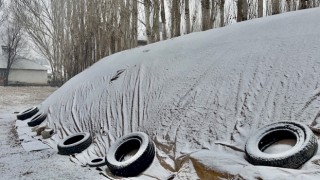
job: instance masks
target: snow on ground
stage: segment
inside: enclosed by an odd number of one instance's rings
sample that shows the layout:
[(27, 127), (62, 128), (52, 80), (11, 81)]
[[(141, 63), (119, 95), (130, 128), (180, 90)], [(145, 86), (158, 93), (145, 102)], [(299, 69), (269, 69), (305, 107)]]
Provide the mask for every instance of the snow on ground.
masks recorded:
[[(36, 180), (45, 179), (105, 179), (96, 170), (82, 167), (73, 163), (65, 156), (58, 155), (56, 150), (51, 149), (39, 151), (26, 152), (22, 147), (16, 131), (14, 127), (16, 118), (14, 113), (31, 106), (37, 105), (51, 94), (57, 88), (45, 87), (4, 87), (0, 86), (0, 175), (0, 179), (6, 180), (10, 179), (14, 180), (19, 179), (25, 179), (29, 180), (38, 179)], [(30, 127), (29, 131), (31, 131)]]
[(300, 121), (319, 131), (320, 81), (320, 9), (316, 8), (268, 17), (240, 23), (217, 29), (192, 34), (121, 52), (105, 58), (70, 80), (42, 103), (41, 110), (48, 113), (46, 124), (58, 132), (49, 142), (54, 148), (60, 140), (70, 134), (83, 131), (90, 132), (94, 138), (94, 143), (85, 151), (75, 157), (80, 163), (85, 164), (90, 157), (105, 155), (105, 152), (116, 139), (130, 132), (137, 131), (146, 132), (156, 144), (157, 154), (154, 163), (159, 163), (143, 173), (149, 177), (159, 177), (163, 174), (156, 171), (160, 169), (168, 174), (176, 174), (175, 179), (215, 179), (219, 178), (228, 179), (236, 178), (253, 179), (314, 179), (320, 176), (320, 157), (319, 153), (298, 170), (258, 166), (253, 166), (246, 161), (244, 150), (246, 139), (260, 127), (272, 122), (283, 121)]
[(296, 145), (296, 140), (294, 139), (283, 139), (285, 140), (281, 140), (271, 145), (263, 151), (264, 153), (273, 154), (279, 153), (281, 152), (285, 152), (289, 150), (294, 147), (295, 143)]

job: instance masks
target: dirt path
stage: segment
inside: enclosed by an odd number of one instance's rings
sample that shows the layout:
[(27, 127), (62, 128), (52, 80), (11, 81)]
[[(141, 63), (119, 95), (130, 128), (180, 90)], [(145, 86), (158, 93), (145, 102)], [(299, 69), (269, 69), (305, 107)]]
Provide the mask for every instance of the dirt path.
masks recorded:
[(22, 147), (18, 139), (14, 126), (16, 118), (14, 113), (30, 106), (38, 104), (55, 90), (55, 88), (45, 87), (0, 87), (0, 175), (0, 179), (57, 179), (105, 179), (100, 175), (99, 175), (97, 170), (86, 167), (81, 167), (71, 162), (68, 157), (59, 155), (52, 149), (34, 152), (26, 152)]

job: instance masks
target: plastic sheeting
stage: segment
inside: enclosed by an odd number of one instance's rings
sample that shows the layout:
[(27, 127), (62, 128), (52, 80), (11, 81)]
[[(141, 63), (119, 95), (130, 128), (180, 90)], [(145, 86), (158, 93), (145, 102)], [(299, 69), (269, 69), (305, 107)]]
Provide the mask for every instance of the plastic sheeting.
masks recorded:
[(252, 179), (280, 179), (284, 177), (291, 179), (315, 179), (320, 176), (320, 157), (319, 152), (299, 170), (270, 167), (254, 166), (246, 161), (244, 150), (246, 139), (260, 127), (275, 121), (298, 121), (312, 126), (314, 131), (319, 130), (320, 84), (320, 25), (319, 21), (320, 9), (316, 8), (244, 22), (226, 27), (185, 36), (118, 53), (101, 60), (69, 81), (43, 102), (40, 110), (48, 113), (47, 124), (57, 132), (49, 142), (54, 146), (63, 138), (75, 132), (90, 132), (94, 138), (93, 144), (84, 152), (75, 156), (74, 160), (84, 164), (92, 157), (103, 156), (113, 142), (125, 134), (136, 131), (146, 132), (156, 145), (156, 157), (153, 165), (140, 177), (164, 179), (169, 177), (196, 179), (231, 179), (235, 178)]

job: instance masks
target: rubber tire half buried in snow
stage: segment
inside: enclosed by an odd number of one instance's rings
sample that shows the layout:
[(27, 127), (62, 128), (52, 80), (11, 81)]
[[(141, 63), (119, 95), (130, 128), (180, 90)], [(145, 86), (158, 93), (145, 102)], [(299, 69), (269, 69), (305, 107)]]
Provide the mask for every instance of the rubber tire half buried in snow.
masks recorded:
[(105, 157), (97, 157), (99, 158), (95, 158), (91, 160), (88, 164), (90, 167), (97, 167), (101, 166), (106, 165), (105, 161)]
[(91, 133), (84, 132), (80, 132), (82, 133), (76, 133), (72, 135), (67, 137), (60, 142), (57, 147), (60, 154), (64, 155), (68, 155), (76, 153), (79, 153), (88, 148), (92, 142), (92, 138), (90, 134)]
[(149, 167), (153, 161), (155, 154), (155, 150), (153, 142), (150, 139), (146, 133), (140, 132), (135, 132), (122, 137), (118, 140), (111, 146), (106, 154), (106, 163), (109, 169), (114, 175), (118, 176), (129, 177), (133, 177), (138, 175)]
[(29, 108), (23, 111), (18, 114), (17, 115), (17, 119), (22, 120), (23, 120), (27, 119), (31, 117), (39, 111), (40, 110), (36, 107), (32, 107), (30, 108)]
[(28, 126), (32, 127), (36, 126), (40, 124), (46, 119), (47, 115), (44, 113), (39, 113), (37, 114), (32, 118), (30, 122), (26, 123), (28, 124)]
[[(301, 123), (297, 122), (289, 122), (283, 121), (270, 124), (260, 129), (252, 136), (248, 140), (245, 147), (245, 152), (250, 163), (256, 165), (271, 166), (289, 168), (298, 168), (311, 158), (316, 152), (318, 147), (317, 139), (311, 130), (305, 125)], [(285, 139), (295, 139), (296, 143), (293, 147), (286, 151), (273, 154), (264, 153), (264, 150), (273, 144), (279, 141)]]

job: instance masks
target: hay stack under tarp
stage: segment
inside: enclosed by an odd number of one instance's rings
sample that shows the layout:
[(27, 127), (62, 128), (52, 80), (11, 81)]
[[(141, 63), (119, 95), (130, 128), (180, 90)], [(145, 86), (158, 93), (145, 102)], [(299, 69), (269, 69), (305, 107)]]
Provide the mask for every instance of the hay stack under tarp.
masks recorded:
[(95, 156), (103, 156), (113, 142), (120, 137), (134, 131), (142, 131), (148, 134), (156, 145), (156, 158), (152, 167), (144, 173), (148, 177), (163, 178), (173, 173), (177, 177), (194, 179), (198, 177), (205, 179), (223, 178), (266, 179), (278, 179), (283, 176), (289, 179), (312, 179), (320, 176), (320, 155), (316, 155), (299, 170), (257, 166), (250, 165), (245, 158), (244, 149), (246, 140), (260, 127), (272, 122), (281, 121), (299, 121), (311, 126), (315, 129), (319, 128), (320, 86), (320, 8), (314, 8), (240, 23), (221, 28), (188, 35), (117, 53), (101, 60), (69, 81), (42, 103), (40, 110), (48, 113), (47, 124), (57, 132), (49, 142), (55, 146), (63, 137), (78, 132), (90, 132), (94, 139), (92, 146), (74, 158), (83, 163)]

